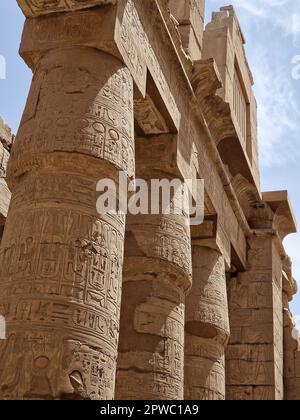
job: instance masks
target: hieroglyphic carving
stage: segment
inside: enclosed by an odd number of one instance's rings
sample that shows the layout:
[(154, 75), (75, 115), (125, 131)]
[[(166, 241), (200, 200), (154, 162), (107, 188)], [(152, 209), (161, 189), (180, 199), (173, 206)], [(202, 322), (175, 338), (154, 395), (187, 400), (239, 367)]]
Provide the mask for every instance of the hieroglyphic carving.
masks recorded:
[[(183, 323), (184, 313), (183, 297), (181, 291), (168, 284), (155, 280), (151, 282), (152, 287), (146, 303), (139, 302), (134, 313), (134, 318), (129, 325), (123, 324), (123, 320), (128, 317), (123, 313), (131, 310), (130, 307), (122, 310), (121, 323), (121, 336), (120, 341), (117, 380), (116, 397), (128, 399), (158, 399), (177, 400), (183, 398), (184, 333), (184, 327)], [(125, 282), (123, 296), (126, 301), (132, 303), (132, 293), (134, 288), (135, 294), (143, 296), (148, 289), (150, 281), (136, 281), (131, 284)], [(129, 347), (131, 351), (123, 351)]]
[(111, 399), (114, 395), (115, 373), (119, 328), (125, 218), (120, 215), (99, 215), (96, 211), (96, 184), (101, 176), (117, 179), (119, 170), (125, 170), (130, 176), (134, 175), (133, 111), (133, 83), (128, 70), (114, 58), (92, 49), (78, 47), (63, 51), (53, 51), (42, 59), (35, 73), (32, 87), (15, 144), (8, 170), (11, 183), (14, 187), (12, 201), (0, 252), (0, 310), (6, 318), (8, 340), (0, 342), (0, 396), (5, 399)]
[(251, 390), (249, 399), (283, 399), (283, 349), (282, 284), (281, 280), (282, 266), (279, 253), (274, 245), (274, 237), (272, 233), (266, 233), (249, 238), (250, 247), (248, 256), (249, 264), (249, 271), (240, 274), (235, 278), (231, 278), (228, 283), (228, 294), (231, 331), (230, 342), (226, 356), (227, 370), (227, 389), (228, 399), (234, 399), (237, 392), (243, 395), (249, 389)]
[(186, 334), (185, 341), (185, 398), (188, 400), (224, 400), (225, 390), (225, 361), (224, 346), (216, 341), (195, 336), (195, 335)]
[(137, 216), (134, 220), (135, 228), (135, 236), (140, 248), (148, 258), (152, 258), (169, 262), (183, 271), (185, 277), (191, 278), (191, 249), (189, 239), (189, 226), (185, 217), (175, 215), (170, 217), (166, 216), (147, 216), (147, 224), (143, 219), (145, 218)]
[[(114, 30), (116, 15), (116, 7), (109, 7), (102, 9), (96, 8), (73, 13), (60, 14), (45, 16), (41, 19), (26, 19), (20, 49), (20, 53), (30, 68), (35, 69), (40, 59), (48, 52), (53, 49), (76, 46), (89, 47), (98, 49), (116, 56), (119, 58), (119, 54), (114, 39)], [(100, 26), (102, 31), (97, 30)]]
[[(121, 291), (120, 284), (122, 265), (124, 223), (117, 219), (105, 222), (97, 217), (82, 213), (82, 208), (75, 211), (65, 210), (62, 205), (57, 208), (45, 208), (39, 199), (40, 210), (20, 206), (18, 211), (13, 210), (7, 223), (4, 241), (7, 247), (2, 247), (0, 255), (1, 265), (1, 312), (5, 315), (10, 336), (20, 338), (21, 331), (25, 328), (26, 332), (37, 331), (42, 335), (48, 332), (52, 339), (49, 345), (55, 348), (54, 344), (60, 331), (65, 330), (67, 334), (61, 338), (65, 346), (70, 341), (76, 341), (79, 347), (101, 348), (101, 357), (98, 349), (98, 360), (105, 358), (109, 361), (102, 369), (104, 385), (100, 387), (96, 382), (91, 388), (86, 388), (86, 398), (109, 398), (114, 385), (114, 363), (116, 362)], [(6, 389), (7, 377), (2, 376), (3, 392), (2, 397), (27, 398), (30, 393), (29, 381), (31, 377), (25, 375), (24, 380), (18, 382), (14, 388)], [(57, 376), (60, 369), (66, 373), (59, 360), (62, 354), (51, 354), (49, 349), (47, 356), (51, 361), (49, 375), (53, 375), (53, 358), (57, 357)], [(77, 364), (77, 371), (81, 372), (84, 382), (88, 383), (88, 379), (83, 371), (84, 365)], [(63, 397), (62, 389), (51, 388), (56, 393), (48, 395)], [(50, 196), (44, 198), (48, 203), (55, 202), (54, 193), (51, 201)], [(69, 207), (73, 205), (63, 200), (60, 195), (59, 201)], [(66, 387), (63, 392), (72, 394), (72, 388)], [(11, 343), (2, 343), (3, 353), (7, 352), (5, 347)], [(52, 376), (52, 386), (58, 379)], [(33, 396), (38, 396), (39, 390), (35, 389)], [(33, 362), (26, 354), (28, 364)], [(10, 219), (18, 221), (12, 226)], [(87, 349), (85, 358), (91, 357)], [(10, 369), (14, 369), (14, 361)]]
[[(262, 200), (236, 203), (230, 174), (235, 168), (230, 157), (222, 159), (229, 165), (226, 169), (212, 145), (211, 133), (219, 141), (235, 134), (228, 105), (214, 94), (221, 84), (213, 59), (194, 63), (192, 53), (188, 58), (181, 47), (175, 20), (168, 15), (168, 0), (149, 1), (131, 0), (18, 0), (28, 17), (20, 53), (35, 73), (29, 101), (25, 111), (9, 171), (10, 183), (14, 188), (11, 210), (0, 258), (0, 314), (8, 318), (10, 334), (0, 351), (0, 378), (0, 395), (4, 398), (112, 398), (118, 331), (124, 227), (124, 217), (100, 217), (95, 214), (95, 183), (100, 176), (116, 178), (120, 169), (134, 176), (132, 89), (131, 76), (135, 82), (135, 118), (137, 134), (155, 135), (165, 133), (177, 133), (172, 141), (165, 135), (154, 146), (164, 157), (157, 160), (149, 138), (140, 147), (144, 161), (153, 162), (156, 171), (187, 178), (206, 178), (206, 214), (218, 214), (218, 228), (210, 221), (197, 230), (207, 246), (213, 242), (223, 255), (213, 267), (210, 257), (198, 270), (212, 273), (207, 283), (193, 294), (200, 303), (187, 318), (186, 352), (187, 392), (195, 399), (225, 399), (224, 351), (229, 331), (226, 303), (224, 258), (228, 266), (234, 261), (230, 273), (249, 262), (252, 271), (230, 281), (232, 345), (228, 353), (228, 399), (260, 399), (283, 398), (281, 265), (265, 242), (250, 248), (248, 262), (245, 253), (251, 243), (248, 211), (255, 214), (250, 226), (276, 226), (280, 241), (290, 229), (289, 207), (279, 205), (273, 221), (272, 209), (259, 208)], [(185, 218), (148, 218), (144, 217), (128, 225), (124, 294), (126, 305), (123, 315), (124, 339), (121, 344), (118, 392), (122, 397), (176, 399), (183, 396), (184, 294), (191, 282), (189, 229)], [(183, 41), (193, 35), (186, 26), (192, 26), (201, 45), (202, 39), (203, 0), (173, 2), (178, 7), (185, 6), (185, 14), (180, 31)], [(294, 342), (284, 341), (293, 357), (287, 369), (292, 377), (287, 389), (292, 397), (299, 393), (299, 355)], [(251, 174), (246, 190), (248, 195), (255, 190)], [(127, 68), (98, 50), (111, 54), (126, 63)], [(233, 16), (228, 7), (217, 18)], [(5, 176), (5, 153), (1, 173)]]
[[(134, 171), (134, 153), (132, 140), (133, 134), (133, 115), (132, 85), (128, 70), (121, 68), (112, 73), (112, 69), (117, 65), (113, 57), (105, 68), (102, 54), (93, 50), (75, 48), (67, 54), (53, 52), (42, 60), (36, 73), (34, 83), (30, 94), (12, 154), (11, 170), (15, 175), (26, 168), (26, 160), (31, 164), (35, 157), (36, 164), (43, 154), (57, 151), (62, 152), (74, 152), (106, 160), (132, 176)], [(85, 65), (75, 65), (78, 54), (82, 57)], [(103, 87), (103, 77), (107, 79), (107, 83)]]
[(127, 238), (125, 242), (125, 257), (123, 287), (123, 302), (121, 314), (121, 327), (118, 364), (116, 390), (116, 398), (121, 399), (160, 399), (177, 400), (183, 398), (184, 349), (184, 293), (191, 285), (191, 258), (189, 228), (186, 217), (177, 215), (148, 216), (130, 216), (127, 225)]

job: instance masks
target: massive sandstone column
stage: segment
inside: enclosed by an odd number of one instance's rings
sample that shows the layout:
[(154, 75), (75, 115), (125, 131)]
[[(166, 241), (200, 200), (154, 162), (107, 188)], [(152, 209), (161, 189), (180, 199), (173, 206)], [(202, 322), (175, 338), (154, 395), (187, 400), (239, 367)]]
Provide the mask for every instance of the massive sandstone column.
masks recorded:
[(283, 327), (282, 304), (282, 264), (280, 255), (276, 247), (274, 231), (263, 230), (262, 232), (258, 231), (249, 240), (250, 247), (248, 256), (249, 268), (247, 272), (238, 274), (237, 278), (232, 278), (228, 283), (229, 311), (230, 317), (231, 335), (226, 358), (226, 399), (231, 400), (283, 400)]
[[(35, 67), (32, 85), (20, 128), (12, 152), (8, 172), (12, 195), (12, 201), (0, 252), (0, 313), (7, 318), (7, 341), (0, 341), (0, 399), (110, 399), (114, 397), (115, 374), (119, 328), (120, 303), (125, 217), (109, 215), (103, 216), (96, 213), (96, 184), (99, 179), (109, 177), (117, 181), (120, 168), (132, 176), (134, 172), (133, 133), (133, 86), (130, 73), (119, 60), (96, 49), (71, 45), (67, 48), (54, 48), (49, 45), (49, 51), (39, 52), (41, 58)], [(36, 22), (42, 34), (44, 19)]]
[(186, 301), (185, 340), (185, 400), (225, 400), (225, 350), (230, 334), (229, 327), (226, 285), (225, 264), (224, 258), (219, 250), (205, 246), (198, 240), (193, 240), (192, 247), (193, 273), (193, 285)]
[[(116, 393), (116, 399), (183, 400), (184, 376), (184, 314), (185, 294), (191, 285), (191, 259), (189, 218), (185, 215), (140, 215), (128, 216), (126, 231), (121, 320), (120, 338)], [(145, 149), (152, 147), (151, 157), (156, 156), (157, 166), (164, 160), (162, 150), (164, 142), (146, 139), (137, 141), (137, 175), (146, 180), (165, 178), (164, 174), (158, 172), (148, 164)]]
[(288, 196), (286, 191), (262, 193), (263, 203), (251, 209), (249, 218), (253, 230), (251, 235), (248, 239), (249, 248), (248, 255), (248, 271), (239, 274), (228, 282), (229, 314), (231, 330), (230, 342), (226, 356), (226, 399), (231, 400), (284, 400), (284, 351), (284, 346), (286, 329), (284, 324), (287, 320), (283, 313), (285, 301), (284, 297), (286, 284), (283, 273), (285, 253), (282, 243), (286, 235), (296, 232), (296, 226)]

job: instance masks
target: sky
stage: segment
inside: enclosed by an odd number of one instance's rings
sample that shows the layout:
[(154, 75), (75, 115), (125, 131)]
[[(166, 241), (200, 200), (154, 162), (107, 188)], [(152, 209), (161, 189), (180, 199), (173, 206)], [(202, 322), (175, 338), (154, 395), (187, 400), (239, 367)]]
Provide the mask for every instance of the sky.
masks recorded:
[[(262, 191), (284, 190), (288, 188), (295, 213), (300, 225), (300, 149), (299, 144), (300, 122), (300, 78), (292, 77), (300, 73), (295, 67), (295, 63), (300, 63), (300, 2), (296, 0), (231, 0), (231, 4), (235, 7), (246, 39), (246, 52), (255, 82), (255, 92), (258, 104), (260, 156)], [(2, 55), (6, 62), (6, 79), (2, 81), (0, 71), (0, 115), (12, 128), (16, 133), (24, 107), (31, 81), (31, 73), (18, 54), (24, 18), (15, 0), (0, 0), (0, 64)], [(286, 250), (293, 260), (295, 277), (300, 284), (300, 234), (289, 236), (285, 241)], [(206, 0), (206, 21), (210, 18), (212, 11), (216, 11), (222, 6), (227, 5), (226, 0)], [(296, 319), (300, 321), (300, 292), (293, 302), (293, 309)]]

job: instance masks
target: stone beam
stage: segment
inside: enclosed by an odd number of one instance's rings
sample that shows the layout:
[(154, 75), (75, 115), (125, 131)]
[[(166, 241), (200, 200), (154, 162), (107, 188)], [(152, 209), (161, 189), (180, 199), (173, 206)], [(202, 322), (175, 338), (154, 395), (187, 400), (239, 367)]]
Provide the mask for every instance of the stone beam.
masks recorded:
[(230, 340), (226, 356), (226, 399), (231, 400), (282, 400), (284, 392), (283, 385), (283, 342), (282, 289), (282, 259), (276, 245), (276, 238), (273, 230), (258, 232), (249, 239), (248, 271), (228, 280), (228, 291), (229, 313), (231, 332)]
[(97, 6), (105, 6), (111, 4), (116, 4), (117, 0), (60, 0), (17, 0), (18, 5), (19, 5), (26, 17), (37, 17), (49, 14), (52, 14), (64, 12), (68, 12), (90, 8)]
[(230, 268), (231, 264), (231, 244), (230, 242), (222, 230), (217, 215), (213, 215), (209, 216), (206, 216), (203, 223), (200, 225), (191, 227), (191, 232), (194, 246), (206, 247), (209, 248), (214, 249), (220, 253), (223, 257), (225, 261), (227, 268)]

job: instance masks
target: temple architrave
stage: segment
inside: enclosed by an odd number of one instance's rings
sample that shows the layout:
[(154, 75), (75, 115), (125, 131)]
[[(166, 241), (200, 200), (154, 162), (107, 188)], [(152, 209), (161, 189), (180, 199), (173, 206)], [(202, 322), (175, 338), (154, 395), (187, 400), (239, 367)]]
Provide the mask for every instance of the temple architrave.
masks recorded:
[[(245, 55), (245, 40), (233, 6), (222, 7), (204, 28), (205, 0), (16, 0), (26, 19), (19, 53), (33, 72), (32, 83), (18, 132), (15, 138), (4, 122), (0, 120), (0, 315), (6, 319), (6, 340), (0, 340), (0, 399), (41, 400), (300, 400), (300, 342), (289, 306), (297, 290), (291, 262), (282, 245), (285, 237), (296, 232), (296, 224), (287, 191), (262, 192), (260, 186), (257, 126), (257, 107), (253, 91), (254, 80)], [(99, 214), (96, 208), (98, 180), (108, 177), (118, 184), (120, 171), (126, 174), (128, 183), (139, 177), (150, 183), (151, 179), (204, 179), (205, 216), (202, 224), (192, 225), (187, 214), (136, 215), (115, 213)]]

